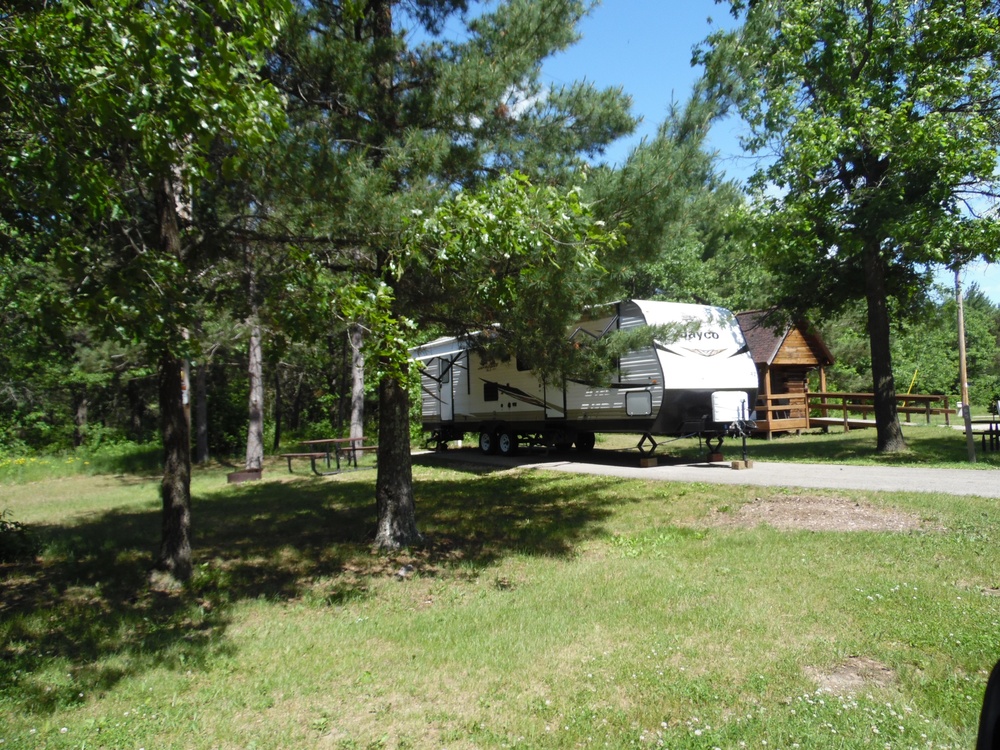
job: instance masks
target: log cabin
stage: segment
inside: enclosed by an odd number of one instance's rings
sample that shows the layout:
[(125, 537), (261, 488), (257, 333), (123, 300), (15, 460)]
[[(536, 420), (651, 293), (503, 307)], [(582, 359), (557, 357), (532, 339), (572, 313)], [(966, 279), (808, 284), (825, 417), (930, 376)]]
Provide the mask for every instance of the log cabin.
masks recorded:
[(825, 368), (833, 364), (833, 358), (819, 333), (804, 321), (789, 326), (771, 310), (758, 310), (738, 313), (737, 317), (758, 372), (759, 384), (756, 408), (756, 428), (753, 434), (771, 439), (776, 433), (797, 432), (809, 428), (808, 379), (812, 371), (820, 369), (820, 390), (825, 391)]

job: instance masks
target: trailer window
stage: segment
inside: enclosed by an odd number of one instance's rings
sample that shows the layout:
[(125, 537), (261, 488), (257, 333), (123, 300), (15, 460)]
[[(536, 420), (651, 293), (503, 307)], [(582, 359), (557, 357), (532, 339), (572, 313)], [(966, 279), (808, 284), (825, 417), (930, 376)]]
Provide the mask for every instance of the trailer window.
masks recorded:
[(628, 416), (647, 416), (652, 413), (651, 396), (650, 392), (630, 392), (626, 394), (626, 412)]
[(499, 401), (499, 394), (498, 385), (495, 383), (486, 382), (484, 385), (484, 401), (490, 402), (490, 401)]

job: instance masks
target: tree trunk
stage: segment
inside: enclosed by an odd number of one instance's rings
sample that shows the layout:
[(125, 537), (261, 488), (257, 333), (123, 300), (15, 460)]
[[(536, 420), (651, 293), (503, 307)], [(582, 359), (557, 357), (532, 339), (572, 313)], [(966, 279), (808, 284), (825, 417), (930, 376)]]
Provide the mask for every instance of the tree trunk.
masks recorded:
[(132, 439), (136, 442), (141, 442), (145, 436), (144, 435), (143, 422), (146, 411), (146, 405), (139, 385), (139, 381), (135, 378), (131, 378), (127, 383), (126, 388), (127, 399), (129, 404), (130, 422), (130, 432)]
[(182, 360), (166, 353), (161, 357), (159, 369), (159, 398), (164, 456), (164, 472), (161, 488), (162, 510), (162, 530), (160, 552), (153, 569), (167, 574), (176, 581), (187, 581), (192, 573), (190, 487), (191, 470), (189, 426), (182, 401)]
[(379, 456), (376, 486), (377, 522), (375, 545), (382, 550), (397, 549), (422, 543), (423, 539), (416, 526), (415, 509), (412, 487), (412, 469), (409, 445), (409, 394), (406, 386), (389, 377), (384, 377), (379, 386)]
[[(159, 365), (159, 398), (164, 459), (164, 473), (161, 487), (162, 509), (162, 529), (160, 551), (153, 568), (176, 581), (187, 581), (192, 575), (190, 478), (191, 468), (190, 426), (183, 401), (182, 373), (184, 361), (171, 352), (168, 345), (161, 355)], [(183, 261), (177, 205), (174, 188), (168, 176), (155, 183), (156, 206), (159, 229), (160, 250), (165, 257)], [(177, 331), (177, 338), (181, 337), (183, 332)]]
[(263, 406), (264, 400), (262, 355), (261, 348), (261, 330), (259, 324), (254, 322), (251, 327), (248, 374), (249, 378), (249, 422), (245, 468), (249, 470), (258, 470), (262, 468), (264, 450), (263, 437)]
[(275, 372), (274, 385), (275, 389), (274, 396), (274, 428), (273, 453), (279, 453), (282, 434), (282, 413), (283, 405), (282, 400), (281, 377), (280, 367), (276, 367)]
[(878, 242), (869, 240), (864, 251), (864, 266), (867, 304), (867, 319), (872, 365), (874, 404), (877, 434), (877, 453), (892, 453), (907, 449), (898, 417), (896, 396), (891, 357), (891, 332), (885, 281), (886, 270), (880, 254)]
[(199, 464), (206, 464), (209, 459), (207, 399), (207, 363), (202, 363), (197, 366), (194, 385), (195, 397), (195, 423), (196, 427), (195, 456), (195, 462)]
[(85, 442), (88, 422), (88, 406), (89, 402), (85, 389), (82, 388), (74, 393), (74, 432), (73, 439), (74, 447), (78, 448)]
[(290, 425), (292, 430), (297, 431), (300, 429), (302, 421), (301, 415), (303, 410), (304, 392), (303, 384), (304, 382), (304, 373), (300, 371), (296, 384), (295, 391), (295, 395), (292, 403)]
[(362, 326), (353, 323), (348, 330), (351, 352), (351, 378), (352, 382), (350, 428), (349, 437), (353, 439), (360, 439), (364, 433), (364, 356), (362, 351), (363, 341), (363, 335)]
[[(348, 413), (349, 399), (346, 390), (348, 359), (347, 352), (350, 343), (345, 339), (341, 348), (341, 357), (342, 363), (339, 368), (331, 367), (325, 372), (327, 392), (331, 394), (337, 393), (338, 397), (335, 402), (331, 401), (327, 408), (328, 417), (332, 432), (339, 434), (344, 422), (344, 415)], [(327, 349), (330, 355), (331, 362), (335, 362), (337, 353), (337, 342), (342, 338), (331, 335), (327, 335)]]
[[(383, 376), (379, 386), (379, 457), (376, 487), (377, 525), (375, 543), (379, 549), (396, 549), (420, 543), (424, 540), (417, 529), (412, 484), (412, 468), (409, 447), (409, 392), (405, 382), (399, 382), (390, 376)], [(399, 134), (399, 109), (393, 79), (396, 61), (395, 45), (383, 43), (393, 37), (393, 0), (370, 0), (368, 7), (371, 15), (375, 54), (371, 62), (372, 80), (380, 100), (376, 106), (375, 120), (383, 133)], [(383, 151), (376, 149), (375, 163), (380, 165)], [(385, 271), (382, 257), (376, 264), (378, 271)]]

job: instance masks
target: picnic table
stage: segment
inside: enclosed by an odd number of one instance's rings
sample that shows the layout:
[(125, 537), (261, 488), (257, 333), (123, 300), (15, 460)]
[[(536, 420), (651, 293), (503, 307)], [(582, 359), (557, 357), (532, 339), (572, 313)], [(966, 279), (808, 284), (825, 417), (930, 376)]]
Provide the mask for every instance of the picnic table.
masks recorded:
[[(987, 417), (971, 417), (970, 422), (974, 429), (972, 430), (981, 432), (982, 448), (984, 452), (988, 450), (993, 451), (1000, 449), (1000, 415), (991, 415)], [(981, 429), (976, 429), (977, 424)]]
[[(342, 460), (345, 460), (347, 469), (353, 468), (358, 469), (357, 457), (359, 453), (370, 452), (377, 454), (378, 445), (364, 445), (364, 436), (353, 438), (333, 438), (317, 439), (300, 441), (300, 444), (306, 446), (307, 450), (302, 452), (279, 454), (288, 461), (289, 472), (292, 472), (292, 459), (309, 459), (313, 473), (322, 476), (326, 476), (336, 474), (344, 470)], [(326, 470), (322, 471), (316, 464), (320, 460), (324, 461)]]

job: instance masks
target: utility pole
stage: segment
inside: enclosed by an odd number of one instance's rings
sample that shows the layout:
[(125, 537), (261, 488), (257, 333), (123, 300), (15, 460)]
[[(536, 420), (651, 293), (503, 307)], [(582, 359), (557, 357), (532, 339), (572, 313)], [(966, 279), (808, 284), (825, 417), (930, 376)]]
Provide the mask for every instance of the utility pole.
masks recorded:
[(963, 295), (961, 284), (960, 266), (955, 267), (955, 291), (957, 307), (960, 378), (960, 396), (964, 421), (969, 463), (976, 463), (975, 443), (972, 431), (971, 416), (968, 391)]

